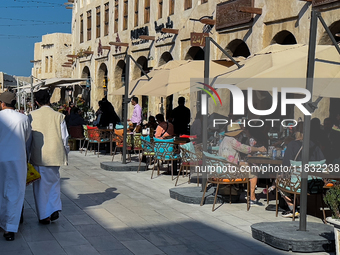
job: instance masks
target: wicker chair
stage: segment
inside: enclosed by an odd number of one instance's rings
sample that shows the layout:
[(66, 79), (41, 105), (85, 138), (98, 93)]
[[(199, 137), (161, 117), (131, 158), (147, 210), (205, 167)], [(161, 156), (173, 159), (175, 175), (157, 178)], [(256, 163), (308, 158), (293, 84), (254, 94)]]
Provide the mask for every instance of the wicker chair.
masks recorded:
[[(98, 144), (98, 148), (97, 155), (99, 158), (99, 152), (100, 144), (103, 143), (110, 143), (110, 134), (109, 132), (98, 129), (89, 129), (88, 131), (87, 129), (88, 137), (88, 142), (86, 150), (85, 155), (86, 156), (88, 149), (88, 148), (91, 143), (94, 144)], [(93, 152), (96, 154), (96, 151)]]
[[(181, 173), (181, 171), (184, 178), (184, 171), (187, 177), (189, 174), (189, 178), (188, 183), (190, 183), (191, 173), (191, 169), (197, 166), (201, 166), (202, 164), (202, 153), (196, 152), (194, 145), (193, 148), (195, 152), (185, 149), (184, 146), (180, 146), (181, 164), (180, 170), (179, 171), (175, 185), (176, 187)], [(199, 186), (199, 172), (197, 172), (197, 186)]]
[[(118, 147), (119, 148), (121, 149), (121, 154), (123, 159), (123, 149), (124, 141), (123, 136), (116, 133), (114, 133), (113, 136), (113, 140), (116, 144), (114, 152), (113, 151), (112, 162), (114, 159), (114, 157)], [(131, 135), (127, 135), (127, 145), (126, 149), (128, 153), (129, 160), (131, 163), (131, 156), (132, 144)]]
[[(276, 218), (278, 215), (278, 192), (284, 192), (293, 195), (293, 215), (292, 220), (295, 221), (296, 199), (298, 194), (300, 196), (301, 188), (301, 171), (292, 171), (294, 170), (298, 170), (301, 165), (301, 162), (291, 160), (291, 165), (298, 168), (294, 168), (291, 172), (281, 175), (276, 178)], [(308, 175), (308, 194), (316, 194), (321, 195), (321, 199), (323, 212), (325, 218), (323, 198), (323, 193), (324, 181), (320, 178)], [(309, 166), (321, 164), (319, 165), (325, 164), (325, 161), (321, 161), (319, 162), (309, 162)], [(323, 184), (321, 186), (311, 185), (316, 180)]]
[(133, 150), (138, 153), (139, 160), (141, 160), (143, 150), (142, 146), (141, 135), (142, 137), (141, 133), (137, 133), (133, 135)]
[(179, 152), (177, 144), (173, 143), (174, 142), (160, 141), (156, 141), (154, 142), (155, 162), (152, 173), (151, 178), (152, 180), (155, 168), (156, 162), (157, 164), (157, 172), (159, 176), (160, 174), (160, 170), (159, 163), (160, 161), (165, 162), (171, 162), (171, 170), (172, 180), (174, 180), (173, 175), (173, 168), (175, 161), (177, 164), (177, 162), (180, 158)]
[[(147, 141), (144, 137), (139, 137), (142, 139), (140, 139), (142, 151), (142, 154), (140, 158), (139, 159), (139, 165), (137, 173), (139, 172), (143, 156), (147, 157), (146, 158), (146, 168), (147, 170), (148, 166), (150, 163), (151, 165), (151, 161), (155, 154), (154, 149), (154, 145), (151, 141)], [(148, 163), (148, 157), (149, 159), (149, 164)]]
[[(200, 205), (202, 206), (204, 202), (205, 198), (205, 194), (209, 183), (216, 184), (217, 186), (215, 193), (214, 201), (212, 211), (214, 211), (218, 193), (219, 187), (221, 185), (229, 185), (230, 189), (230, 194), (229, 201), (231, 205), (231, 193), (232, 185), (237, 184), (247, 184), (247, 212), (250, 207), (250, 200), (249, 202), (250, 192), (249, 173), (244, 171), (240, 171), (240, 166), (227, 161), (221, 157), (217, 157), (211, 154), (204, 152), (206, 156), (207, 166), (211, 167), (215, 167), (216, 171), (208, 173), (208, 178), (205, 186), (204, 191)], [(232, 171), (227, 170), (232, 167)], [(221, 171), (226, 170), (227, 171)]]

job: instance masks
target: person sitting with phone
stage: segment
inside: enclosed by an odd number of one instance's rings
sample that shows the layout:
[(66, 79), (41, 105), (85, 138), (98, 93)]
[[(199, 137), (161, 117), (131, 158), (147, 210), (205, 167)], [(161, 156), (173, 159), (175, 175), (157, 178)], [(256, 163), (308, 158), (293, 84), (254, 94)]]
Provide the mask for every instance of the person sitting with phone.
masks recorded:
[(155, 138), (162, 139), (164, 139), (169, 136), (173, 136), (174, 134), (174, 129), (173, 124), (164, 120), (164, 115), (162, 114), (157, 114), (156, 116), (156, 120), (158, 123), (155, 134)]

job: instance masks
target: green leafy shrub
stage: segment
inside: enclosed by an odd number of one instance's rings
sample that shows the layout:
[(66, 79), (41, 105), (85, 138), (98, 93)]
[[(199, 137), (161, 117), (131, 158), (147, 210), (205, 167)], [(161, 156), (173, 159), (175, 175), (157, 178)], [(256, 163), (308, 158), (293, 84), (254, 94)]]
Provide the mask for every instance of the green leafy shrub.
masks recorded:
[(328, 205), (332, 212), (332, 217), (336, 219), (340, 219), (340, 186), (334, 186), (327, 191), (325, 196), (324, 197), (324, 202)]

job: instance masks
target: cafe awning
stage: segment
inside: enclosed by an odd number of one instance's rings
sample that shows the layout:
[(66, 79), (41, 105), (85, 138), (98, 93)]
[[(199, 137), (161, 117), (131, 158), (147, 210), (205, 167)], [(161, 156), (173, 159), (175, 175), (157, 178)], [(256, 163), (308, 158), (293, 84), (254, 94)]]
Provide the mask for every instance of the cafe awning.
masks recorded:
[[(274, 87), (280, 88), (285, 87), (295, 87), (306, 88), (306, 80), (308, 49), (307, 45), (277, 45), (271, 45), (240, 63), (244, 65), (240, 70), (234, 67), (229, 68), (228, 73), (223, 75), (217, 76), (213, 84), (234, 84), (238, 87), (245, 90), (249, 88), (253, 88), (253, 90), (270, 91)], [(313, 93), (315, 96), (330, 97), (340, 97), (340, 91), (339, 87), (340, 77), (340, 56), (334, 46), (322, 45), (317, 45), (316, 52), (314, 89)]]
[[(190, 88), (190, 80), (193, 78), (203, 78), (204, 70), (204, 60), (172, 60), (162, 66), (153, 69), (148, 75), (151, 79), (148, 81), (147, 77), (143, 76), (138, 79), (130, 82), (129, 95), (139, 95), (162, 96), (167, 96)], [(210, 61), (210, 76), (216, 76), (227, 72), (228, 68), (221, 64)], [(123, 87), (112, 93), (112, 95), (124, 95), (126, 89)]]

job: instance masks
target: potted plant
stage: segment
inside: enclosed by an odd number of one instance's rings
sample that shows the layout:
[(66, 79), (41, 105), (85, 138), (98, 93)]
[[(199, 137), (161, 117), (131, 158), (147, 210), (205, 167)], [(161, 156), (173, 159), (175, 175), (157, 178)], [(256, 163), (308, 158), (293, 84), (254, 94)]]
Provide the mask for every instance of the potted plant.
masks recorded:
[(332, 212), (332, 217), (327, 217), (326, 221), (330, 224), (334, 226), (335, 241), (336, 247), (336, 254), (340, 254), (340, 244), (339, 240), (340, 236), (340, 187), (339, 185), (335, 185), (327, 191), (325, 196), (324, 197), (324, 201), (328, 206)]

